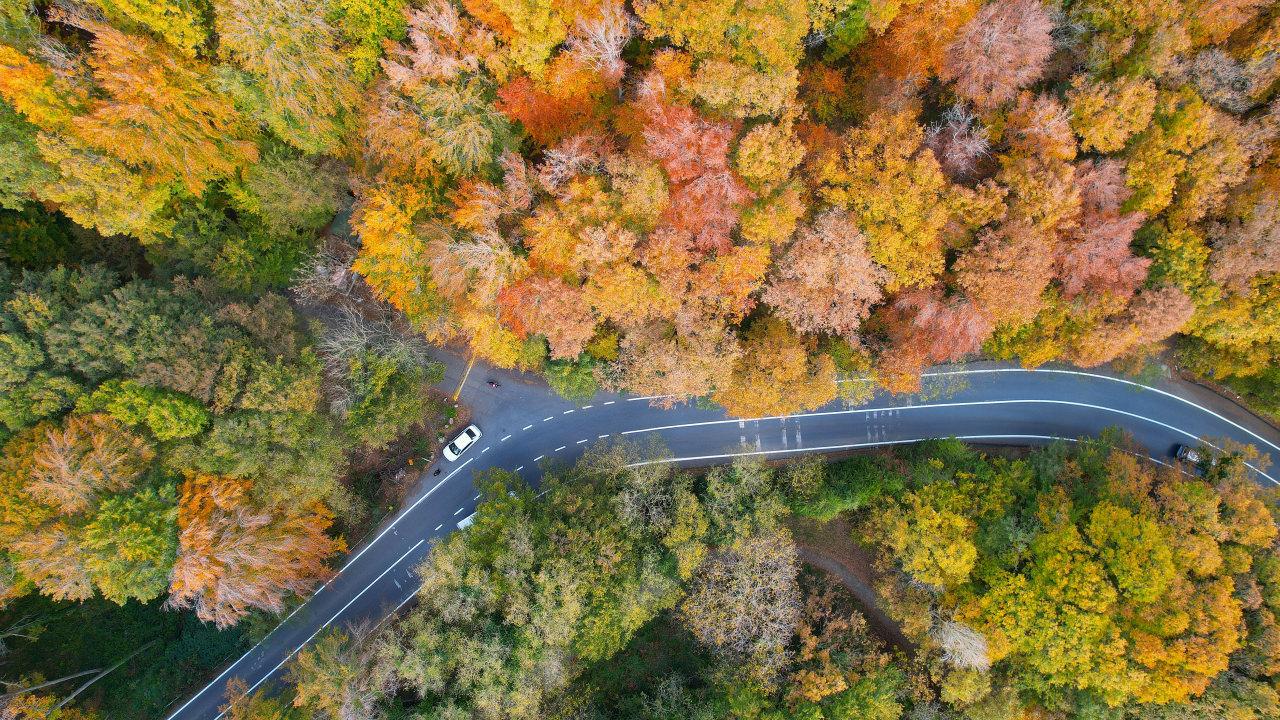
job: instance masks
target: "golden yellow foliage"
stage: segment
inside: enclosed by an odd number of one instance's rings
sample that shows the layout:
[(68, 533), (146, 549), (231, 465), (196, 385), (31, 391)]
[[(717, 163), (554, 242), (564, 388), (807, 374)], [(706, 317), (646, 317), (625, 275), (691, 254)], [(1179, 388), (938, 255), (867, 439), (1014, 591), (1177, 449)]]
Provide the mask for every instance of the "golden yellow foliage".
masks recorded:
[(429, 200), (423, 192), (412, 186), (389, 184), (366, 189), (352, 216), (352, 227), (361, 240), (361, 250), (353, 265), (353, 269), (363, 275), (378, 296), (404, 312), (414, 324), (430, 336), (441, 337), (444, 331), (441, 325), (443, 309), (427, 261), (427, 242), (414, 231), (415, 217), (429, 209)]
[(949, 218), (949, 185), (931, 151), (923, 147), (923, 129), (917, 125), (911, 112), (877, 111), (862, 126), (850, 132), (840, 153), (823, 158), (818, 168), (819, 192), (825, 201), (850, 210), (866, 236), (872, 257), (892, 273), (887, 289), (891, 291), (906, 287), (928, 285), (943, 268), (942, 231)]
[(0, 43), (0, 95), (31, 123), (45, 130), (62, 130), (67, 128), (73, 115), (79, 112), (85, 99), (84, 92), (57, 76), (47, 67), (33, 60), (23, 52), (9, 45)]
[(801, 184), (792, 182), (786, 185), (774, 193), (759, 199), (743, 210), (739, 229), (743, 239), (751, 243), (776, 246), (782, 244), (793, 234), (801, 218), (807, 210), (803, 197)]
[(1081, 137), (1081, 149), (1108, 153), (1120, 150), (1130, 138), (1148, 126), (1155, 111), (1157, 91), (1150, 79), (1123, 77), (1112, 82), (1092, 80), (1081, 74), (1074, 79), (1068, 101), (1072, 116), (1071, 123), (1074, 130)]
[(90, 102), (87, 113), (72, 120), (73, 132), (81, 141), (145, 171), (152, 182), (182, 181), (193, 195), (201, 194), (209, 181), (230, 175), (259, 159), (255, 143), (258, 128), (217, 90), (210, 69), (199, 62), (180, 57), (161, 44), (140, 36), (131, 36), (88, 17), (67, 14), (67, 21), (93, 34), (93, 52), (89, 60), (97, 85), (108, 97)]
[(753, 190), (767, 192), (786, 182), (803, 159), (805, 152), (804, 146), (794, 132), (793, 124), (789, 120), (778, 124), (764, 124), (751, 129), (739, 142), (735, 159), (735, 169)]
[(835, 398), (836, 392), (834, 365), (829, 356), (815, 354), (812, 342), (792, 331), (786, 323), (776, 318), (768, 317), (753, 323), (743, 339), (743, 354), (737, 361), (728, 377), (721, 381), (712, 396), (715, 401), (723, 405), (730, 414), (742, 417), (754, 417), (792, 413), (822, 406)]

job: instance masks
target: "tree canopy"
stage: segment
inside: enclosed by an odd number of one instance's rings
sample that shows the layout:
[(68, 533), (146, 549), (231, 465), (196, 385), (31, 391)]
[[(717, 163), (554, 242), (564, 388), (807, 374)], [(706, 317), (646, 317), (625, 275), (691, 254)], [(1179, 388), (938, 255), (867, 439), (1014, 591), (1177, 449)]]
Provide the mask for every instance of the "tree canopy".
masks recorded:
[[(1195, 0), (1047, 3), (1037, 0), (739, 2), (466, 0), (213, 3), (203, 9), (137, 0), (97, 0), (10, 11), (0, 37), (7, 77), (0, 81), (1, 205), (16, 208), (36, 199), (89, 229), (136, 237), (161, 274), (200, 273), (239, 293), (286, 284), (350, 189), (356, 197), (350, 224), (361, 244), (353, 268), (432, 341), (464, 341), (493, 365), (541, 371), (570, 395), (598, 387), (676, 398), (729, 393), (719, 379), (775, 319), (787, 325), (815, 368), (833, 348), (854, 346), (886, 389), (912, 390), (923, 365), (982, 352), (1032, 365), (1058, 359), (1086, 365), (1145, 356), (1178, 334), (1186, 366), (1269, 398), (1277, 332), (1268, 292), (1280, 267), (1269, 248), (1276, 188), (1275, 19), (1267, 2), (1211, 3)], [(804, 392), (730, 407), (736, 413), (786, 414), (827, 401), (826, 392)], [(945, 347), (920, 345), (934, 311), (965, 330)], [(742, 379), (766, 387), (783, 368)], [(362, 362), (360, 384), (376, 383), (377, 370)]]

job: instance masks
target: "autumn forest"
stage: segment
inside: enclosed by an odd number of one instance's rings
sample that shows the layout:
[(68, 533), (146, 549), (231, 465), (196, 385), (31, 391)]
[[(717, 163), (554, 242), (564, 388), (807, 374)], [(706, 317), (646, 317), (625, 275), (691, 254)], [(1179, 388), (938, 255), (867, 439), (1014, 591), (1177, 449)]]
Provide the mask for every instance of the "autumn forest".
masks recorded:
[(354, 193), (355, 271), (431, 341), (461, 340), (493, 365), (543, 370), (569, 390), (598, 386), (684, 398), (708, 395), (737, 415), (794, 411), (831, 401), (833, 373), (865, 371), (893, 390), (913, 389), (921, 367), (982, 352), (1032, 365), (1060, 359), (1086, 366), (1145, 356), (1176, 333), (1184, 366), (1274, 400), (1277, 140), (1280, 124), (1273, 102), (1280, 22), (1266, 1), (886, 2), (875, 1), (562, 3), (528, 0), (405, 3), (364, 1), (180, 4), (142, 0), (104, 0), (95, 4), (10, 5), (4, 20), (4, 203), (13, 208), (34, 200), (103, 235), (131, 235), (168, 272), (202, 273), (237, 291), (285, 284), (348, 188)]
[[(492, 367), (539, 373), (557, 394), (576, 401), (602, 390), (716, 405), (744, 418), (919, 391), (926, 367), (980, 356), (1035, 367), (1054, 361), (1140, 373), (1155, 363), (1237, 395), (1262, 415), (1280, 418), (1280, 4), (1250, 0), (0, 0), (0, 603), (0, 664), (24, 687), (45, 681), (49, 663), (20, 649), (43, 633), (64, 664), (106, 665), (154, 641), (148, 667), (98, 693), (84, 713), (48, 694), (26, 693), (12, 718), (150, 718), (274, 625), (404, 496), (376, 480), (391, 463), (430, 455), (460, 410), (431, 390), (445, 375), (429, 348), (450, 345)], [(427, 567), (422, 605), (463, 618), (452, 628), (420, 609), (388, 638), (329, 637), (294, 668), (297, 707), (248, 697), (236, 718), (332, 718), (595, 717), (873, 718), (1252, 717), (1235, 706), (1278, 708), (1280, 588), (1272, 512), (1230, 467), (1195, 485), (1123, 462), (1125, 439), (998, 460), (955, 445), (809, 472), (740, 467), (709, 476), (629, 474), (603, 460), (560, 470), (548, 506), (490, 491), (490, 530), (456, 538)], [(449, 598), (484, 596), (448, 562), (518, 574), (541, 563), (510, 537), (573, 535), (561, 495), (586, 477), (599, 507), (656, 492), (667, 515), (613, 518), (598, 508), (581, 509), (625, 563), (605, 572), (584, 555), (564, 560), (578, 582), (619, 583), (564, 616), (577, 634), (520, 646), (543, 575), (458, 609)], [(793, 538), (816, 516), (877, 553), (895, 624), (922, 659), (913, 668), (869, 631), (853, 600), (797, 568)], [(771, 634), (725, 625), (723, 588), (765, 573), (781, 583), (754, 590), (781, 609)], [(519, 670), (445, 652), (465, 623), (503, 659), (529, 652)], [(639, 694), (620, 680), (654, 652), (672, 663)], [(1064, 603), (1081, 611), (1047, 632), (1026, 623)], [(967, 632), (986, 638), (981, 661), (957, 657)], [(505, 596), (515, 635), (491, 636)], [(367, 705), (325, 706), (355, 686)], [(1175, 605), (1153, 621), (1142, 614), (1167, 594)], [(1127, 551), (1160, 557), (1142, 576)], [(316, 684), (346, 671), (345, 691)]]

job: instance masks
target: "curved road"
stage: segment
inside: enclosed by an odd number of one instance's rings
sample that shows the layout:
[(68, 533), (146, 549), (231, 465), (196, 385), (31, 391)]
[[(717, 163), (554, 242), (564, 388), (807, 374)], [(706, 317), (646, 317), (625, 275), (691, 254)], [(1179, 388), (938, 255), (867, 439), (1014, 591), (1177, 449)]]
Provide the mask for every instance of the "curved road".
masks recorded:
[[(425, 473), (407, 504), (345, 562), (338, 575), (260, 642), (203, 689), (174, 708), (167, 720), (217, 720), (228, 680), (239, 676), (252, 690), (279, 678), (288, 659), (326, 627), (387, 616), (411, 600), (417, 586), (414, 570), (436, 540), (455, 530), (458, 522), (472, 513), (479, 497), (472, 483), (473, 472), (495, 467), (513, 470), (535, 485), (545, 462), (571, 461), (596, 440), (617, 436), (639, 439), (656, 434), (682, 465), (711, 465), (745, 453), (777, 458), (808, 452), (828, 452), (952, 436), (978, 443), (1037, 444), (1095, 434), (1107, 426), (1121, 425), (1158, 461), (1169, 462), (1175, 444), (1216, 443), (1226, 437), (1280, 458), (1280, 432), (1216, 393), (1175, 379), (1144, 384), (1102, 372), (1063, 367), (1028, 370), (992, 362), (939, 368), (926, 375), (924, 392), (911, 396), (878, 396), (863, 406), (848, 408), (836, 404), (813, 412), (784, 417), (730, 420), (721, 411), (681, 405), (669, 410), (651, 407), (650, 399), (602, 394), (579, 406), (553, 396), (536, 377), (472, 368), (468, 375), (461, 359), (448, 354), (445, 386), (451, 391), (463, 380), (462, 394), (485, 436), (456, 463), (442, 462), (440, 476)], [(1280, 486), (1280, 472), (1253, 468), (1259, 484)], [(485, 385), (490, 378), (502, 383), (497, 389)]]

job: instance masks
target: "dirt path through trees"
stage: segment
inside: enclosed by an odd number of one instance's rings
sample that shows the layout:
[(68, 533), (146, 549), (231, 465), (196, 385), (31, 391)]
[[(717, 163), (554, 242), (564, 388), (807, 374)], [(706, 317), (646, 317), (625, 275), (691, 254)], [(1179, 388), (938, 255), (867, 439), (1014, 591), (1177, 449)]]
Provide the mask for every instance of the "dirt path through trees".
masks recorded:
[(862, 612), (876, 635), (893, 646), (909, 654), (914, 652), (915, 646), (903, 633), (898, 624), (881, 609), (874, 588), (877, 573), (870, 553), (852, 540), (850, 526), (840, 518), (824, 524), (800, 521), (791, 528), (796, 540), (798, 557), (804, 562), (830, 574), (854, 595)]

